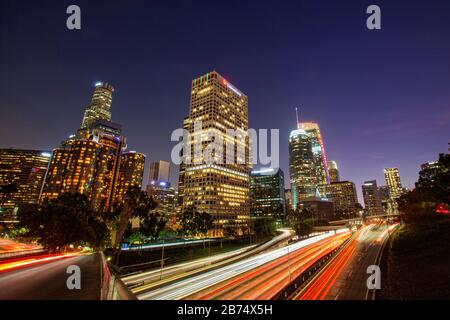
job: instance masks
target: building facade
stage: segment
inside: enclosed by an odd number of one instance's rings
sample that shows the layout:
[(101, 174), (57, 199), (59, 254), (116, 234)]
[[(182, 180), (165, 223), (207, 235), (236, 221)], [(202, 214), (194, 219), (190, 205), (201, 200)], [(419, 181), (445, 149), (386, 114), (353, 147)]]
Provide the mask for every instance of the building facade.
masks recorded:
[(250, 178), (250, 192), (251, 214), (253, 216), (271, 218), (279, 220), (284, 220), (286, 210), (286, 206), (284, 184), (284, 172), (280, 169), (267, 169), (269, 170), (256, 171), (252, 171)]
[(335, 215), (351, 217), (355, 216), (358, 212), (359, 208), (358, 203), (356, 188), (354, 183), (349, 181), (341, 181), (339, 182), (332, 182), (328, 185), (326, 185), (326, 192), (327, 198), (333, 202), (334, 209)]
[(148, 182), (150, 185), (152, 181), (169, 181), (170, 175), (170, 164), (169, 162), (160, 160), (161, 161), (152, 162), (150, 165), (149, 178)]
[(401, 182), (398, 168), (385, 168), (384, 172), (386, 183), (389, 189), (389, 195), (392, 200), (395, 200), (399, 198), (403, 191), (403, 188)]
[[(224, 224), (234, 226), (240, 233), (248, 224), (250, 210), (249, 195), (249, 174), (250, 170), (249, 155), (248, 122), (248, 97), (215, 71), (214, 71), (192, 80), (189, 118), (184, 120), (184, 126), (189, 134), (185, 147), (183, 157), (184, 162), (182, 184), (184, 190), (178, 189), (183, 200), (183, 208), (194, 206), (197, 210), (209, 213), (213, 216), (214, 224), (214, 229), (210, 231), (210, 236), (221, 236)], [(226, 144), (234, 144), (234, 151), (231, 155), (226, 152)], [(238, 134), (230, 134), (230, 130), (231, 130)]]
[(338, 182), (340, 181), (340, 177), (338, 167), (336, 161), (330, 160), (332, 161), (328, 161), (328, 170), (330, 179), (330, 183), (334, 182)]
[(382, 205), (381, 198), (377, 184), (376, 180), (369, 181), (365, 181), (362, 187), (362, 189), (366, 215), (379, 215), (383, 214), (383, 210)]
[(299, 202), (303, 200), (308, 199), (316, 195), (317, 184), (315, 174), (314, 156), (312, 150), (311, 139), (304, 129), (297, 129), (290, 132), (289, 143), (289, 161), (290, 179), (292, 198), (292, 205), (294, 210), (296, 209)]
[(98, 82), (95, 86), (94, 92), (93, 92), (90, 104), (85, 109), (84, 115), (80, 129), (83, 130), (90, 130), (91, 126), (94, 122), (98, 120), (102, 120), (111, 121), (111, 114), (112, 96), (115, 89), (108, 83)]
[(13, 184), (17, 187), (17, 191), (12, 194), (8, 200), (1, 199), (0, 210), (7, 210), (14, 214), (24, 205), (31, 204), (38, 204), (39, 198), (51, 157), (51, 153), (47, 151), (33, 150), (7, 149), (0, 149), (0, 186), (4, 186)]
[(328, 163), (326, 155), (325, 148), (323, 140), (319, 126), (317, 123), (309, 122), (299, 122), (299, 128), (304, 130), (310, 137), (312, 151), (314, 158), (314, 166), (316, 181), (316, 185), (322, 185), (330, 183), (330, 178), (328, 168)]

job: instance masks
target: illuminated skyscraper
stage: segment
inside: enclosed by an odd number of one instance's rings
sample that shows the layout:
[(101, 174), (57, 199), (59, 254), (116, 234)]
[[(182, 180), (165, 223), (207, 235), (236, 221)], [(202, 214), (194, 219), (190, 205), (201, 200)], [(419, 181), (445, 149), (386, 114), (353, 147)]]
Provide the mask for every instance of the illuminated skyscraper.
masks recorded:
[(252, 171), (250, 181), (250, 194), (251, 212), (252, 216), (267, 217), (278, 219), (284, 219), (284, 215), (286, 211), (286, 207), (284, 183), (284, 172), (280, 169), (266, 169), (268, 170), (256, 171)]
[(362, 187), (363, 196), (364, 200), (366, 215), (378, 215), (383, 214), (382, 202), (381, 201), (381, 196), (378, 189), (376, 179), (371, 181), (365, 181)]
[(339, 172), (338, 169), (336, 161), (330, 160), (332, 161), (328, 161), (328, 169), (330, 180), (330, 182), (339, 182), (340, 180)]
[(134, 152), (126, 152), (126, 139), (121, 134), (122, 129), (121, 125), (110, 121), (111, 117), (110, 109), (111, 105), (113, 88), (107, 83), (98, 83), (95, 89), (90, 106), (85, 111), (82, 127), (78, 132), (77, 136), (73, 135), (63, 142), (60, 147), (54, 150), (41, 196), (41, 201), (57, 198), (61, 193), (80, 193), (86, 195), (94, 209), (110, 211), (116, 202), (122, 201), (127, 188), (131, 186), (142, 187), (143, 172), (145, 163), (145, 155)]
[[(227, 130), (235, 130), (246, 136), (248, 129), (248, 100), (246, 96), (218, 73), (213, 71), (192, 81), (191, 96), (189, 118), (185, 120), (184, 124), (190, 136), (186, 144), (186, 153), (183, 158), (192, 160), (184, 165), (183, 194), (183, 208), (194, 205), (197, 210), (212, 214), (214, 221), (214, 229), (209, 233), (214, 236), (220, 236), (223, 224), (234, 225), (238, 232), (246, 227), (249, 217), (249, 173), (250, 169), (249, 158), (249, 137), (241, 137), (227, 133)], [(203, 153), (209, 153), (207, 148), (212, 145), (218, 148), (223, 147), (223, 152), (213, 152), (212, 156), (214, 161), (208, 161), (203, 158)], [(227, 157), (225, 151), (227, 142), (234, 145), (234, 155)], [(195, 154), (196, 141), (200, 141), (201, 154)], [(201, 123), (199, 128), (195, 128)]]
[(112, 95), (115, 89), (108, 83), (98, 82), (95, 87), (91, 100), (90, 104), (86, 108), (84, 114), (83, 120), (81, 126), (81, 130), (90, 130), (92, 124), (97, 120), (102, 120), (111, 121), (111, 113)]
[(289, 139), (289, 160), (290, 178), (292, 198), (292, 204), (294, 211), (300, 202), (316, 196), (317, 183), (316, 182), (315, 159), (312, 150), (311, 138), (304, 129), (297, 129), (292, 131), (291, 131)]
[(351, 217), (357, 213), (358, 209), (357, 205), (358, 205), (357, 195), (355, 185), (353, 182), (347, 181), (341, 181), (339, 182), (333, 182), (326, 186), (326, 194), (327, 198), (333, 202), (335, 214), (339, 211), (340, 215), (341, 214)]
[(316, 179), (316, 185), (322, 185), (330, 183), (330, 178), (328, 170), (328, 164), (326, 156), (325, 149), (321, 133), (319, 127), (318, 123), (308, 122), (302, 122), (298, 124), (300, 129), (303, 129), (310, 137), (312, 152), (314, 156), (314, 167)]
[(17, 188), (17, 192), (13, 193), (11, 197), (8, 201), (1, 199), (0, 210), (10, 210), (14, 214), (22, 205), (38, 203), (39, 197), (46, 174), (49, 163), (52, 153), (45, 151), (10, 149), (0, 149), (0, 186), (15, 184)]
[(386, 168), (385, 170), (384, 168), (384, 173), (386, 181), (386, 184), (389, 188), (389, 195), (392, 200), (395, 200), (399, 198), (402, 193), (403, 188), (401, 182), (398, 168)]
[(133, 151), (123, 153), (120, 157), (120, 163), (119, 172), (115, 197), (115, 201), (120, 202), (124, 200), (125, 194), (129, 187), (135, 187), (142, 188), (143, 176), (145, 165), (145, 160), (146, 156), (144, 154)]

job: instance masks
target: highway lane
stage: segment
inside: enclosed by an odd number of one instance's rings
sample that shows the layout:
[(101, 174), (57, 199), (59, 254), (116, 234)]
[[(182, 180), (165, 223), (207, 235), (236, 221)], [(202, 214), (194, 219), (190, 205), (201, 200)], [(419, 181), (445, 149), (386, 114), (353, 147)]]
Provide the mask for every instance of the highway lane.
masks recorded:
[[(49, 261), (42, 264), (36, 264), (9, 271), (0, 272), (0, 300), (40, 300), (53, 299), (64, 300), (68, 299), (85, 300), (94, 300), (100, 298), (100, 254), (86, 254), (73, 256), (62, 259)], [(66, 273), (67, 267), (71, 265), (78, 265), (81, 270), (81, 290), (68, 290), (66, 283), (67, 279), (70, 275)]]
[(227, 300), (268, 300), (274, 297), (278, 293), (294, 279), (309, 268), (321, 257), (342, 245), (343, 242), (350, 237), (350, 232), (334, 235), (329, 237), (288, 254), (280, 258), (245, 273), (188, 297), (185, 299), (202, 300), (212, 299)]
[[(291, 253), (309, 245), (320, 241), (326, 238), (332, 237), (335, 233), (330, 232), (328, 233), (312, 237), (279, 249), (277, 249), (247, 258), (234, 263), (189, 277), (162, 287), (146, 291), (136, 292), (139, 299), (150, 299), (163, 300), (180, 299), (194, 294), (211, 286), (234, 277)], [(340, 230), (338, 233), (344, 232)]]
[(388, 235), (386, 226), (378, 225), (369, 225), (363, 227), (351, 240), (330, 262), (294, 299), (299, 300), (335, 300), (339, 299), (352, 300), (365, 300), (367, 296), (367, 290), (366, 281), (369, 275), (366, 272), (368, 266), (375, 264), (383, 244)]
[(160, 269), (148, 271), (128, 276), (123, 277), (122, 280), (128, 286), (141, 283), (141, 285), (133, 290), (136, 293), (141, 293), (163, 285), (166, 283), (181, 279), (195, 274), (201, 272), (205, 272), (214, 268), (217, 268), (264, 251), (279, 243), (290, 239), (294, 234), (293, 230), (287, 229), (280, 229), (281, 234), (275, 237), (269, 241), (259, 246), (254, 245), (209, 257), (197, 259), (196, 260), (167, 267)]

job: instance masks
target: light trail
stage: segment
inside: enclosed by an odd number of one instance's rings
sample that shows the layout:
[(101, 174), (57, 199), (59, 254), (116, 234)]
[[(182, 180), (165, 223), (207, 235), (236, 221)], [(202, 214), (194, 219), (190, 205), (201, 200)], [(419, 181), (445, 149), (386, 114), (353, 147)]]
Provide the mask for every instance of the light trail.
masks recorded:
[(323, 270), (319, 272), (319, 274), (293, 299), (300, 300), (321, 300), (325, 299), (333, 287), (336, 283), (336, 281), (350, 263), (354, 256), (359, 244), (367, 240), (369, 240), (371, 244), (383, 241), (387, 236), (389, 231), (395, 228), (398, 224), (393, 225), (385, 230), (376, 238), (372, 240), (368, 239), (368, 233), (376, 226), (372, 224), (364, 227), (359, 231), (359, 235), (354, 236), (350, 241)]
[[(198, 292), (223, 281), (231, 279), (238, 275), (250, 270), (287, 255), (289, 253), (291, 254), (300, 249), (325, 239), (334, 236), (334, 232), (329, 232), (324, 234), (312, 237), (285, 247), (261, 254), (209, 271), (177, 282), (151, 291), (142, 293), (138, 290), (137, 294), (139, 299), (152, 299), (163, 300), (180, 299), (194, 294)], [(338, 234), (348, 232), (348, 229), (341, 229), (335, 233)]]
[(211, 290), (206, 290), (201, 294), (195, 295), (187, 298), (199, 299), (203, 300), (210, 299), (233, 300), (267, 300), (272, 298), (293, 280), (304, 272), (320, 258), (337, 248), (347, 239), (351, 236), (349, 233), (340, 234), (324, 239), (317, 243), (312, 244), (264, 265), (251, 271), (249, 271), (228, 281), (224, 281), (220, 285), (212, 287)]
[(74, 256), (79, 255), (79, 253), (67, 253), (63, 254), (51, 254), (32, 257), (20, 259), (9, 262), (0, 263), (0, 272), (4, 272), (22, 268), (38, 264), (46, 263), (52, 261), (66, 258)]
[(270, 248), (274, 245), (291, 238), (294, 233), (292, 229), (278, 229), (282, 233), (264, 244), (258, 246), (254, 245), (234, 251), (210, 257), (198, 259), (193, 261), (175, 265), (160, 269), (145, 272), (133, 275), (127, 276), (122, 279), (126, 285), (130, 285), (142, 283), (142, 285), (132, 290), (136, 293), (140, 293), (152, 290), (154, 288), (163, 286), (166, 282), (172, 282), (180, 280), (189, 276), (193, 276), (200, 272), (205, 272), (213, 268), (219, 267), (253, 256)]

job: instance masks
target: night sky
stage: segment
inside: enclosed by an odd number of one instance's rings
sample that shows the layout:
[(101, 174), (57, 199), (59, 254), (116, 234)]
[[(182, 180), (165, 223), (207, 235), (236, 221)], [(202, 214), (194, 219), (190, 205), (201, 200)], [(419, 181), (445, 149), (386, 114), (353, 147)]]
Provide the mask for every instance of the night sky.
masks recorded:
[[(122, 124), (130, 149), (145, 153), (150, 160), (170, 160), (170, 133), (181, 125), (188, 112), (191, 79), (215, 69), (249, 97), (249, 123), (252, 128), (280, 128), (281, 165), (288, 181), (288, 132), (296, 127), (294, 107), (299, 106), (301, 119), (319, 122), (328, 158), (337, 161), (342, 179), (355, 181), (360, 197), (363, 180), (377, 179), (379, 185), (384, 184), (383, 167), (398, 166), (404, 186), (412, 186), (417, 179), (420, 163), (436, 160), (439, 153), (447, 152), (450, 139), (450, 1), (232, 1), (138, 1), (76, 1), (2, 1), (0, 8), (0, 147), (52, 149), (80, 126), (84, 110), (97, 81), (109, 81), (115, 88), (112, 111), (114, 121)], [(66, 7), (71, 4), (80, 5), (82, 14), (82, 30), (72, 32), (66, 28)], [(382, 30), (370, 31), (366, 28), (366, 7), (371, 4), (379, 4), (382, 12)], [(176, 184), (178, 171), (173, 167), (171, 181)]]

